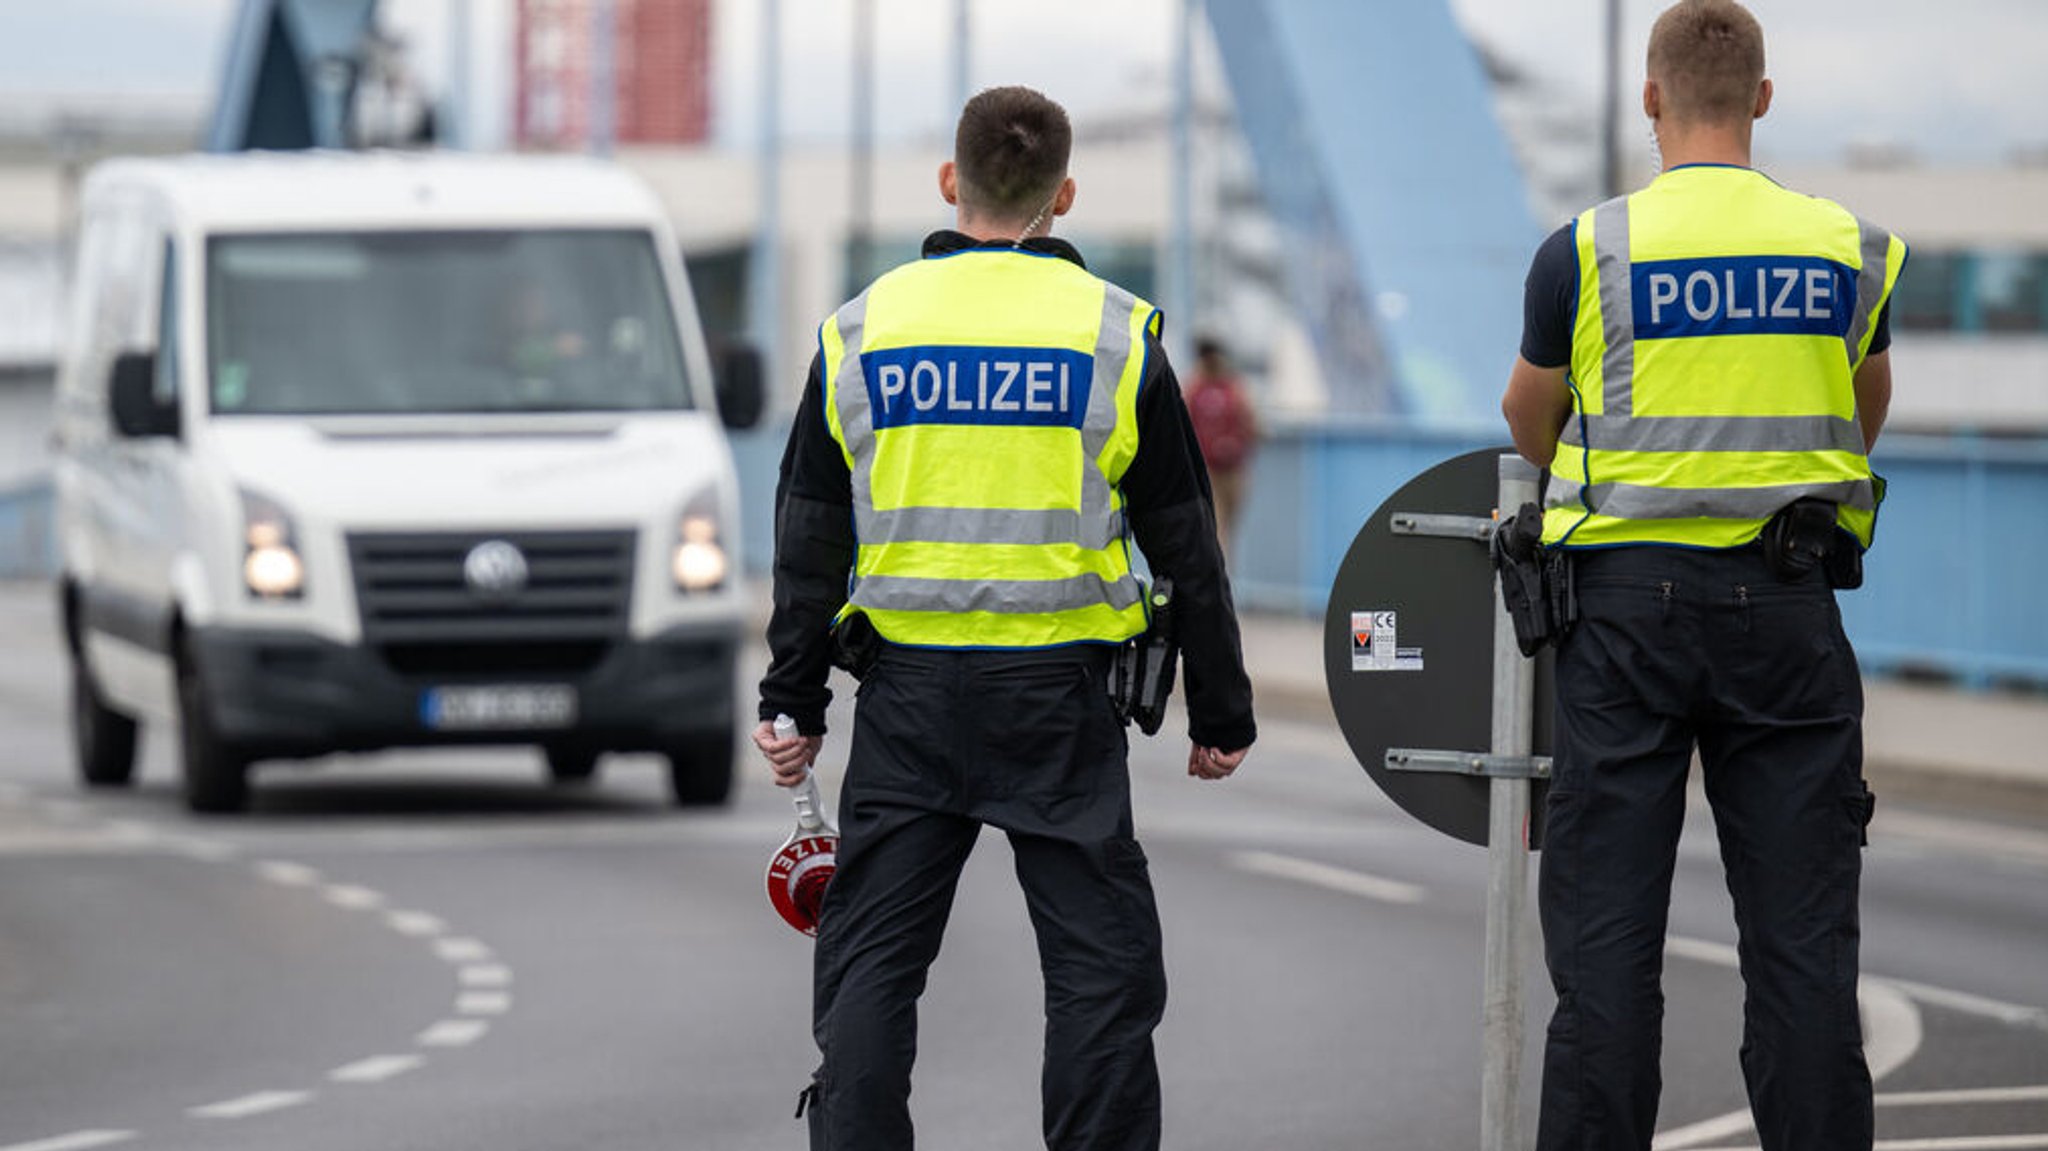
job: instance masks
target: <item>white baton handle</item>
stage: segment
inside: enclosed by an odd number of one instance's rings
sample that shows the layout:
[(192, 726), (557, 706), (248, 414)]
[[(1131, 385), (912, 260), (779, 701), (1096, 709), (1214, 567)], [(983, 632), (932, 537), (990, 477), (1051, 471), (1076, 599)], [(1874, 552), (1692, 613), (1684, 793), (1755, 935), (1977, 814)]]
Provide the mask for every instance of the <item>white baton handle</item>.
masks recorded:
[[(824, 829), (825, 821), (821, 813), (822, 805), (811, 765), (806, 765), (803, 781), (791, 788), (792, 800), (797, 813), (799, 825), (804, 831), (814, 833)], [(796, 720), (785, 714), (777, 714), (773, 724), (773, 735), (779, 740), (793, 738), (798, 734)]]

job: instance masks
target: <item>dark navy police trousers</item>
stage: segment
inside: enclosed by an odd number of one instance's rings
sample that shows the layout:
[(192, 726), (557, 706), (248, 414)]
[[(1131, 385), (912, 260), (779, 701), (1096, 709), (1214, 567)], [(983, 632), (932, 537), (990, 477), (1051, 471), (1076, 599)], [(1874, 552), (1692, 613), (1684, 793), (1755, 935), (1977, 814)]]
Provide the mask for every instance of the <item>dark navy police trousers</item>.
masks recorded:
[(1697, 747), (1733, 904), (1745, 998), (1740, 1061), (1764, 1151), (1868, 1151), (1873, 1140), (1872, 1095), (1857, 1010), (1859, 849), (1870, 806), (1861, 771), (1862, 684), (1830, 590), (1817, 572), (1796, 583), (1776, 580), (1756, 547), (1719, 551), (1658, 547), (1628, 547), (1573, 553), (1579, 620), (1557, 651), (1555, 764), (1540, 867), (1539, 904), (1546, 958), (1559, 1001), (1546, 1038), (1538, 1151), (1647, 1151), (1656, 1125), (1663, 1007), (1661, 977), (1669, 899), (1691, 759)]
[(917, 1002), (940, 944), (961, 870), (984, 824), (1006, 832), (1035, 935), (1045, 986), (1043, 1137), (1052, 1151), (1155, 1151), (1160, 1142), (1159, 1082), (1152, 1039), (1166, 996), (1159, 924), (1144, 853), (1133, 836), (1124, 730), (1107, 695), (1108, 649), (1089, 646), (1034, 652), (948, 652), (887, 648), (860, 686), (847, 772), (841, 791), (838, 867), (823, 903), (815, 961), (814, 1034), (823, 1058), (809, 1115), (812, 1151), (911, 1151), (913, 1139), (909, 1102), (917, 1033)]

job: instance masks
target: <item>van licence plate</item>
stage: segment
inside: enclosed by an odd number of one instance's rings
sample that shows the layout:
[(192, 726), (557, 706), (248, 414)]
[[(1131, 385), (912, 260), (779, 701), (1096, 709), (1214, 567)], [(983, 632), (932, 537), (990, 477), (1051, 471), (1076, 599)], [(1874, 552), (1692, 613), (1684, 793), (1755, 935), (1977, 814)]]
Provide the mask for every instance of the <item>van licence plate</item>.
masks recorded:
[(426, 726), (434, 730), (451, 731), (557, 729), (575, 725), (578, 701), (575, 688), (568, 685), (493, 685), (433, 688), (423, 692), (419, 711)]

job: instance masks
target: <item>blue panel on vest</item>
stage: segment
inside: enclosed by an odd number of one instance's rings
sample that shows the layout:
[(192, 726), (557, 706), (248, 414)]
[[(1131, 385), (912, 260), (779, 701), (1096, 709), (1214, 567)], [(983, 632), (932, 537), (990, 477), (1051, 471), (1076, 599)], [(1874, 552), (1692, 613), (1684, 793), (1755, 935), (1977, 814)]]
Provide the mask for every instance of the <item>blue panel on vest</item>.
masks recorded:
[(1781, 334), (1843, 337), (1848, 332), (1855, 303), (1855, 272), (1844, 265), (1817, 257), (1778, 256), (1681, 259), (1632, 264), (1632, 288), (1635, 335), (1638, 340), (1703, 336)]
[(1093, 372), (1093, 355), (1065, 349), (1005, 347), (924, 346), (862, 352), (861, 359), (875, 430), (923, 424), (1065, 427), (1080, 429), (1087, 411)]

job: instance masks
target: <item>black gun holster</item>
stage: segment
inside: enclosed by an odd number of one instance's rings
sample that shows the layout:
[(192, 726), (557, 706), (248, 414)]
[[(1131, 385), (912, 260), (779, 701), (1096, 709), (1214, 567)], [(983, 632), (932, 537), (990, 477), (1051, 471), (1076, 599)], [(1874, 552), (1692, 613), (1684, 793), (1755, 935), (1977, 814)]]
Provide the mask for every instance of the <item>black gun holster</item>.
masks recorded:
[(1531, 501), (1497, 524), (1489, 545), (1490, 556), (1499, 578), (1503, 602), (1513, 624), (1518, 648), (1525, 657), (1532, 657), (1545, 646), (1560, 642), (1576, 616), (1576, 604), (1572, 589), (1570, 564), (1564, 552), (1541, 547), (1543, 514), (1541, 506)]
[(1816, 568), (1822, 569), (1831, 588), (1846, 590), (1861, 587), (1863, 580), (1861, 548), (1855, 539), (1837, 525), (1837, 503), (1807, 496), (1784, 507), (1767, 522), (1758, 537), (1767, 563), (1777, 577), (1788, 582), (1800, 580)]
[(1175, 633), (1171, 579), (1160, 577), (1146, 592), (1151, 622), (1146, 631), (1120, 645), (1114, 657), (1109, 686), (1116, 713), (1127, 724), (1134, 722), (1147, 737), (1156, 734), (1163, 724), (1179, 658), (1179, 647)]

